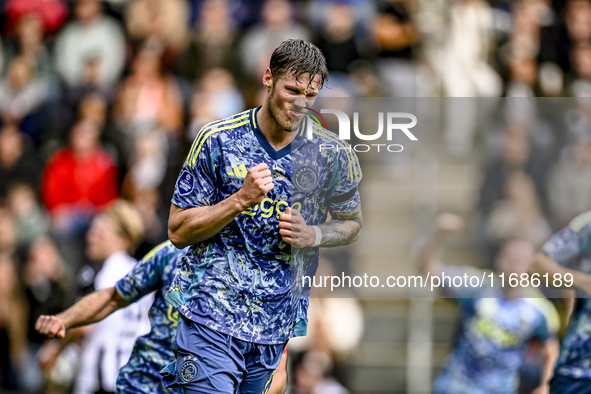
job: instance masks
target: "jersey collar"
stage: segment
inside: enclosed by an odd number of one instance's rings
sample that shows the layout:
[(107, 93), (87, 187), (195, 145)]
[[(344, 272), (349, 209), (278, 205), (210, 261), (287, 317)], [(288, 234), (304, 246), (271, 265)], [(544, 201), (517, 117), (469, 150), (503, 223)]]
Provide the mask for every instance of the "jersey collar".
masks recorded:
[(263, 148), (269, 155), (269, 156), (275, 160), (277, 160), (289, 154), (292, 150), (301, 145), (308, 118), (306, 115), (304, 121), (297, 132), (296, 138), (289, 144), (283, 148), (279, 150), (275, 150), (270, 144), (260, 129), (256, 117), (257, 112), (259, 111), (262, 106), (259, 106), (251, 110), (250, 122), (253, 129), (255, 135), (257, 139)]

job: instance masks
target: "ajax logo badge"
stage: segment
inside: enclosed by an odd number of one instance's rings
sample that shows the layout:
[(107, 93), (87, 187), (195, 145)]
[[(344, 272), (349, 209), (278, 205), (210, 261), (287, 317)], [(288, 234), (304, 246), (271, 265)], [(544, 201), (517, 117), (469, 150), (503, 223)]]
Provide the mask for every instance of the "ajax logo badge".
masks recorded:
[(316, 173), (312, 168), (308, 166), (304, 166), (295, 171), (295, 183), (298, 188), (302, 191), (308, 191), (312, 189), (316, 186), (318, 181), (318, 177)]
[(187, 382), (191, 382), (197, 375), (197, 366), (196, 362), (192, 360), (187, 360), (183, 365), (181, 371), (181, 377), (183, 381)]

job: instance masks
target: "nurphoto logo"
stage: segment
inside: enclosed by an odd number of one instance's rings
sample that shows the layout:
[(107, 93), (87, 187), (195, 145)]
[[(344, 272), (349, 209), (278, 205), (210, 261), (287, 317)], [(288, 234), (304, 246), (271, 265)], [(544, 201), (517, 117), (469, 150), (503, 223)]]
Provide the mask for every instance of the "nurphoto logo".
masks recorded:
[[(353, 127), (351, 127), (351, 121), (348, 115), (344, 111), (333, 109), (321, 109), (320, 112), (306, 106), (309, 116), (322, 127), (328, 129), (327, 122), (322, 114), (331, 114), (336, 116), (338, 124), (338, 135), (340, 140), (348, 141), (351, 140), (351, 129), (357, 139), (364, 141), (377, 141), (381, 139), (385, 131), (385, 136), (387, 143), (356, 144), (345, 147), (334, 144), (320, 144), (320, 151), (325, 150), (341, 150), (345, 149), (357, 152), (367, 152), (371, 150), (381, 151), (382, 150), (395, 153), (403, 151), (404, 147), (400, 144), (394, 143), (390, 143), (396, 134), (402, 132), (410, 141), (418, 141), (415, 135), (409, 130), (417, 125), (417, 118), (414, 114), (405, 112), (380, 112), (377, 114), (378, 118), (378, 130), (371, 134), (363, 133), (360, 129), (359, 112), (353, 112)], [(306, 134), (308, 139), (313, 139), (313, 124), (309, 121), (307, 125)]]

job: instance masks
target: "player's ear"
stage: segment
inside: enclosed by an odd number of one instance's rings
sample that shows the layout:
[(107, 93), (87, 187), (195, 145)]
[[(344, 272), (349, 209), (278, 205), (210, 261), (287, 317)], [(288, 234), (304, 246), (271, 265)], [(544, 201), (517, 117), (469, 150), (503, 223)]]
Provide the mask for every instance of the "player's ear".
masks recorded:
[(273, 81), (273, 77), (270, 68), (267, 68), (263, 76), (263, 84), (267, 90), (270, 90), (272, 87)]

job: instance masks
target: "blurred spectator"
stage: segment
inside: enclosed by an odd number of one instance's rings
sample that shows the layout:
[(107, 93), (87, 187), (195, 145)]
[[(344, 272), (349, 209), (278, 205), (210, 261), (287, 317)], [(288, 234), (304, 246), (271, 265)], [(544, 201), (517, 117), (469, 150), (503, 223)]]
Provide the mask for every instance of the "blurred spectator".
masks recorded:
[(571, 48), (581, 45), (587, 45), (591, 44), (591, 2), (587, 0), (570, 0), (567, 5), (565, 21), (569, 39), (571, 44)]
[(444, 95), (448, 97), (495, 97), (501, 95), (501, 81), (499, 75), (488, 63), (492, 40), (493, 15), (490, 7), (484, 0), (456, 0), (450, 8), (449, 13), (450, 20), (444, 44), (435, 62), (434, 66), (438, 71), (443, 84)]
[(6, 0), (7, 27), (8, 32), (14, 29), (14, 24), (19, 24), (21, 18), (34, 15), (41, 21), (43, 30), (49, 33), (53, 33), (59, 30), (66, 18), (68, 13), (67, 7), (63, 0), (29, 0), (25, 1), (19, 0)]
[(42, 344), (46, 338), (35, 331), (35, 323), (38, 317), (43, 314), (56, 314), (72, 303), (75, 289), (71, 286), (72, 281), (55, 243), (47, 235), (37, 239), (31, 246), (28, 257), (23, 268), (23, 284), (29, 307), (27, 335), (29, 344), (28, 365), (25, 373), (27, 389), (40, 389), (42, 385), (42, 375), (37, 362), (37, 356)]
[(117, 81), (123, 69), (125, 60), (125, 43), (123, 33), (119, 25), (113, 20), (102, 13), (102, 5), (100, 0), (76, 0), (74, 11), (76, 19), (69, 23), (60, 32), (57, 38), (55, 52), (57, 71), (69, 87), (76, 87), (86, 84), (95, 84), (103, 88), (109, 87)]
[(533, 53), (521, 48), (522, 52), (518, 52), (521, 49), (515, 48), (509, 59), (509, 80), (507, 84), (505, 96), (510, 97), (522, 97), (531, 98), (537, 96), (538, 64), (536, 59)]
[(99, 139), (100, 133), (96, 124), (89, 119), (76, 123), (71, 132), (69, 145), (55, 153), (48, 161), (43, 177), (42, 194), (45, 205), (50, 213), (53, 229), (57, 234), (65, 236), (84, 231), (95, 213), (103, 208), (118, 196), (118, 179), (117, 168), (111, 156), (101, 148)]
[(510, 133), (522, 134), (529, 137), (531, 147), (530, 148), (535, 154), (535, 160), (540, 166), (548, 162), (558, 153), (559, 147), (557, 143), (555, 134), (551, 123), (542, 117), (542, 109), (538, 108), (539, 103), (536, 99), (529, 97), (512, 97), (505, 99), (501, 108), (501, 116), (502, 120), (493, 123), (492, 129), (485, 129), (483, 133), (483, 138), (485, 145), (485, 152), (490, 158), (489, 162), (496, 160), (505, 154), (505, 147), (506, 139)]
[(558, 228), (562, 228), (579, 213), (591, 209), (591, 138), (586, 138), (572, 144), (568, 147), (569, 154), (563, 156), (550, 171), (548, 183), (548, 192), (551, 211), (555, 219)]
[(217, 119), (221, 119), (244, 110), (244, 101), (240, 92), (237, 88), (233, 77), (227, 70), (219, 68), (214, 68), (205, 73), (197, 85), (192, 99), (191, 112), (191, 123), (189, 127), (189, 131), (186, 137), (188, 141), (192, 141), (198, 132), (204, 125)]
[(17, 244), (19, 252), (27, 250), (34, 240), (49, 232), (49, 220), (44, 210), (37, 200), (37, 195), (29, 184), (18, 182), (11, 186), (8, 193), (7, 204), (15, 218), (17, 235)]
[[(26, 356), (26, 323), (27, 305), (22, 294), (18, 279), (16, 264), (11, 255), (0, 250), (0, 295), (0, 349), (3, 349), (0, 353), (0, 390), (9, 390), (19, 388), (19, 374), (23, 369)], [(0, 208), (0, 222), (2, 219), (2, 208)]]
[(0, 253), (11, 255), (16, 255), (17, 235), (16, 222), (14, 217), (11, 211), (5, 205), (0, 205)]
[(84, 97), (80, 103), (79, 110), (79, 118), (82, 120), (90, 120), (96, 123), (98, 127), (102, 129), (106, 125), (108, 112), (107, 103), (104, 97), (97, 93), (93, 93), (95, 94), (90, 94)]
[(117, 127), (129, 136), (131, 145), (140, 132), (145, 129), (160, 128), (172, 136), (178, 136), (182, 129), (182, 103), (180, 93), (174, 77), (164, 74), (161, 67), (162, 48), (157, 42), (147, 42), (134, 57), (131, 75), (121, 83), (117, 97), (113, 114)]
[[(490, 53), (493, 42), (493, 12), (488, 3), (482, 0), (455, 0), (449, 10), (449, 24), (445, 27), (446, 31), (441, 47), (431, 60), (432, 65), (438, 74), (442, 84), (444, 97), (499, 97), (502, 91), (502, 81), (496, 70), (489, 64)], [(486, 103), (481, 101), (466, 99), (447, 101), (445, 105), (445, 118), (444, 135), (448, 151), (457, 156), (463, 156), (471, 151), (474, 137), (478, 123), (479, 104)]]
[(571, 86), (569, 90), (570, 95), (577, 96), (584, 92), (591, 92), (591, 44), (581, 45), (574, 48), (572, 53), (573, 75)]
[(261, 24), (256, 24), (247, 30), (240, 45), (240, 63), (247, 76), (251, 78), (257, 79), (261, 76), (268, 65), (268, 60), (273, 50), (282, 42), (287, 39), (293, 39), (297, 38), (306, 40), (310, 40), (310, 33), (306, 27), (296, 22), (293, 7), (289, 0), (265, 0), (261, 12)]
[(142, 256), (168, 237), (166, 224), (168, 216), (169, 204), (162, 204), (165, 199), (160, 190), (166, 175), (168, 159), (168, 150), (167, 141), (164, 135), (157, 130), (145, 133), (135, 141), (134, 154), (128, 170), (124, 178), (122, 189), (122, 196), (130, 200), (141, 214), (146, 228), (144, 240), (135, 256)]
[(24, 182), (30, 185), (36, 192), (39, 188), (41, 166), (35, 153), (27, 143), (25, 136), (13, 125), (6, 125), (0, 129), (0, 198), (5, 197), (11, 185), (16, 182)]
[(531, 178), (522, 172), (513, 172), (507, 179), (504, 198), (496, 202), (488, 218), (487, 232), (488, 242), (496, 253), (507, 240), (518, 238), (525, 238), (538, 248), (551, 235), (552, 231), (548, 222), (543, 215), (537, 195), (535, 186)]
[(133, 42), (141, 43), (148, 39), (158, 41), (173, 58), (184, 50), (188, 42), (189, 34), (188, 27), (189, 19), (188, 6), (186, 0), (134, 0), (126, 7), (126, 26), (129, 37)]
[(44, 28), (42, 19), (38, 14), (30, 13), (23, 16), (16, 22), (15, 31), (15, 37), (9, 38), (5, 44), (5, 63), (9, 64), (11, 60), (19, 56), (25, 57), (32, 66), (35, 74), (44, 77), (48, 77), (52, 70), (52, 65), (49, 52), (47, 46), (44, 41)]
[(356, 35), (356, 26), (357, 22), (354, 8), (351, 4), (335, 2), (331, 2), (325, 11), (325, 15), (324, 20), (317, 33), (316, 44), (325, 56), (328, 70), (331, 74), (331, 81), (336, 73), (347, 73), (352, 62), (362, 57), (361, 56)]
[(201, 2), (199, 20), (196, 24), (194, 34), (186, 51), (176, 66), (176, 71), (189, 80), (194, 81), (203, 76), (209, 69), (219, 67), (231, 70), (234, 75), (240, 75), (244, 66), (239, 62), (236, 48), (237, 30), (231, 12), (229, 0), (206, 0)]
[(165, 137), (157, 130), (145, 133), (135, 141), (134, 152), (130, 167), (123, 183), (128, 195), (133, 196), (136, 191), (142, 191), (158, 189), (164, 178), (166, 170), (167, 160), (167, 142)]
[(42, 129), (39, 118), (39, 114), (35, 112), (47, 98), (48, 92), (48, 88), (47, 81), (37, 77), (31, 64), (27, 58), (22, 55), (13, 59), (8, 66), (6, 79), (0, 82), (0, 111), (2, 115), (2, 119), (7, 123), (14, 123), (21, 126), (23, 130), (32, 136), (35, 141), (40, 141), (41, 137)]
[[(567, 145), (574, 142), (591, 138), (591, 87), (585, 87), (585, 85), (579, 85), (581, 96), (577, 96), (574, 100), (573, 105), (568, 107), (564, 116), (566, 133), (564, 133), (563, 138)], [(569, 154), (567, 150), (565, 154)]]
[(387, 0), (379, 2), (379, 12), (373, 27), (373, 35), (378, 51), (378, 68), (380, 76), (386, 84), (385, 93), (390, 96), (403, 97), (411, 97), (417, 95), (417, 65), (414, 61), (415, 57), (414, 50), (420, 39), (419, 32), (411, 16), (408, 0)]
[(571, 71), (572, 65), (572, 60), (571, 55), (574, 48), (583, 45), (589, 45), (591, 42), (591, 3), (587, 0), (567, 0), (565, 9), (562, 11), (563, 19), (559, 19), (552, 25), (542, 30), (540, 50), (540, 60), (553, 62), (557, 64), (566, 72)]
[(479, 212), (486, 216), (490, 213), (495, 203), (504, 197), (507, 183), (509, 176), (515, 171), (522, 171), (532, 178), (536, 187), (536, 193), (542, 202), (542, 206), (545, 207), (545, 185), (544, 166), (539, 157), (531, 152), (532, 148), (529, 134), (527, 129), (518, 124), (509, 123), (506, 127), (503, 152), (502, 156), (494, 160), (485, 171), (483, 183), (480, 192), (480, 199), (478, 205)]
[(367, 60), (360, 60), (351, 65), (351, 69), (349, 72), (349, 78), (353, 87), (353, 96), (368, 97), (383, 97), (382, 88), (381, 82), (371, 62)]

